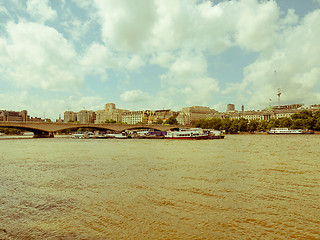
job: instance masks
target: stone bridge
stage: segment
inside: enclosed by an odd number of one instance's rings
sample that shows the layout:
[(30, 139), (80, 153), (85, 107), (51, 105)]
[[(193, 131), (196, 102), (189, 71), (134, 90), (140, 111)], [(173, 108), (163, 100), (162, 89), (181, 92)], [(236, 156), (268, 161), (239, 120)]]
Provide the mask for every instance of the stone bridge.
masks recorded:
[(153, 129), (161, 131), (168, 131), (166, 130), (181, 128), (183, 125), (156, 125), (138, 124), (134, 125), (124, 124), (89, 124), (67, 123), (57, 123), (35, 122), (0, 122), (0, 127), (4, 127), (15, 128), (29, 131), (34, 133), (34, 137), (39, 138), (54, 137), (54, 133), (64, 130), (70, 129), (89, 128), (103, 131), (108, 130), (119, 132), (132, 129)]

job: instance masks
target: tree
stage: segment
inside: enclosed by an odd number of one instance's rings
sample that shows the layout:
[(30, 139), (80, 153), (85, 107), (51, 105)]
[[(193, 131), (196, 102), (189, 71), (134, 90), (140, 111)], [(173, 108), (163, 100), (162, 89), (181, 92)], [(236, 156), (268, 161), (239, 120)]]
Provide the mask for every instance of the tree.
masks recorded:
[(313, 118), (316, 119), (320, 119), (320, 110), (316, 111), (313, 115)]
[(279, 128), (280, 124), (280, 120), (278, 119), (272, 118), (271, 120), (270, 118), (267, 128), (268, 130), (272, 128)]
[(155, 122), (155, 124), (162, 124), (163, 122), (163, 120), (158, 118)]
[(303, 128), (304, 122), (303, 124), (303, 119), (293, 119), (293, 122), (291, 128), (295, 129), (299, 129)]
[(292, 119), (287, 117), (283, 117), (285, 118), (280, 118), (279, 121), (279, 127), (284, 128), (290, 128), (292, 124)]
[(106, 118), (105, 123), (116, 123), (116, 121), (112, 119), (107, 119)]
[(254, 132), (254, 131), (258, 130), (259, 124), (260, 123), (256, 120), (251, 120), (248, 124), (247, 130), (250, 132)]
[(178, 124), (178, 123), (175, 117), (171, 116), (166, 120), (166, 122), (164, 123), (172, 125)]
[(301, 112), (293, 114), (291, 117), (293, 119), (305, 119), (312, 118), (313, 116), (312, 111), (306, 110), (302, 110)]
[(229, 129), (229, 132), (232, 134), (237, 133), (239, 131), (238, 126), (239, 126), (238, 121), (233, 120)]
[(248, 125), (248, 121), (247, 119), (241, 118), (238, 123), (238, 130), (242, 132), (247, 132)]
[(320, 131), (320, 118), (318, 119), (317, 119), (315, 123), (314, 130), (319, 131)]
[(263, 131), (267, 130), (268, 128), (268, 123), (270, 123), (266, 120), (263, 120), (259, 122), (258, 130)]
[(220, 130), (226, 130), (224, 131), (229, 132), (229, 130), (231, 126), (232, 123), (230, 119), (228, 118), (226, 118), (222, 120), (222, 123), (219, 129)]

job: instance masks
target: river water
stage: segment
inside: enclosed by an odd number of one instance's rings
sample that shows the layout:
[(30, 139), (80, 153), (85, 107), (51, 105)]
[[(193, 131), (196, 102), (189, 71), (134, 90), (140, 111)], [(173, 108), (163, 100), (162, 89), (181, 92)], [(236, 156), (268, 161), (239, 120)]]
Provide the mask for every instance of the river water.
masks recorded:
[(0, 239), (320, 239), (320, 135), (273, 136), (269, 135), (228, 135), (222, 140), (196, 140), (92, 139), (55, 138), (51, 139), (0, 139)]

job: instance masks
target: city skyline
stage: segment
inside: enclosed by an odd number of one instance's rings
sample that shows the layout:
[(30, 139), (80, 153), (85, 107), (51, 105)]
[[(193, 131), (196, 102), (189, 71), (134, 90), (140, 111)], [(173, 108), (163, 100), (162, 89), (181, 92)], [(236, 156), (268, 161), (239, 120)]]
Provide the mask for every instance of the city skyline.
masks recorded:
[(248, 109), (263, 109), (269, 104), (278, 105), (278, 88), (281, 88), (281, 104), (303, 103), (307, 105), (320, 103), (320, 47), (318, 43), (320, 36), (320, 0), (262, 1), (253, 0), (233, 1), (155, 1), (148, 0), (136, 2), (130, 1), (82, 1), (48, 0), (8, 1), (0, 0), (0, 109), (14, 110), (27, 109), (30, 115), (55, 119), (65, 111), (98, 110), (107, 102), (115, 102), (120, 109), (140, 110), (147, 109), (171, 109), (175, 111), (191, 106), (205, 106), (223, 112), (229, 103), (234, 103), (239, 111), (243, 104)]

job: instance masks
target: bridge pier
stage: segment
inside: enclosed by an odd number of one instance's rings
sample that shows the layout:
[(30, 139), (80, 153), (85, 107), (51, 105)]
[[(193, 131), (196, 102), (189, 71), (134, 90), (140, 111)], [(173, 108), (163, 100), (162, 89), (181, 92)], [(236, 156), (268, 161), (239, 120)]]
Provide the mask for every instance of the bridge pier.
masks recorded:
[(53, 132), (40, 131), (36, 131), (35, 133), (34, 131), (34, 134), (33, 138), (53, 138), (54, 136)]

